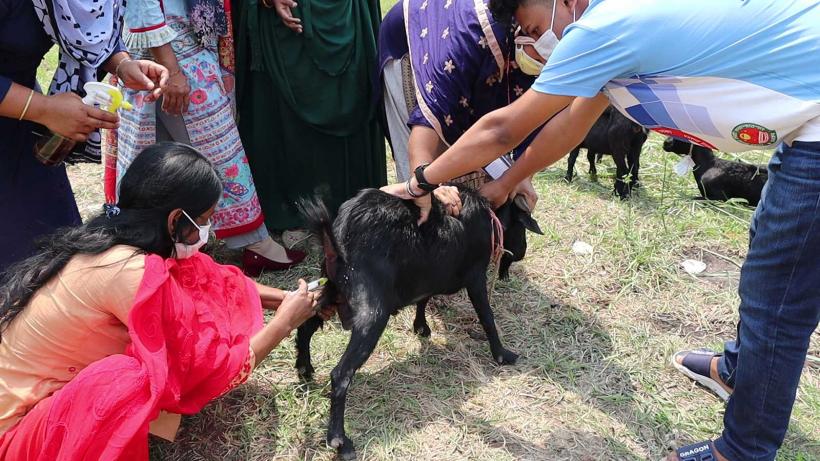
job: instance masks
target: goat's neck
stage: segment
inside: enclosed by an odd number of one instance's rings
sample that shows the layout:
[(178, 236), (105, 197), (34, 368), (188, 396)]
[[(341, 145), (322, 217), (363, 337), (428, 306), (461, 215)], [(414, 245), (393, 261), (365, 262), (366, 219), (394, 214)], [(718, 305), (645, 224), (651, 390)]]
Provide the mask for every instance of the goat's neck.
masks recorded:
[(713, 151), (704, 147), (696, 146), (692, 143), (689, 154), (696, 165), (701, 166), (707, 166), (713, 163), (715, 157)]

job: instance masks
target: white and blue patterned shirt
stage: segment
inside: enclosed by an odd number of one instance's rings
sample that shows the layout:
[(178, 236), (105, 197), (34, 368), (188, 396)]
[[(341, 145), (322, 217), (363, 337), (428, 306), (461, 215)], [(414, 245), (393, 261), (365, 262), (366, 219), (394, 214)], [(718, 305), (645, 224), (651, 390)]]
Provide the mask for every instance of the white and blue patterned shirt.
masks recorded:
[(656, 131), (729, 152), (772, 147), (782, 141), (820, 141), (820, 3), (816, 0), (591, 0), (588, 8), (577, 22), (570, 25), (532, 88), (538, 92), (560, 95), (591, 97), (603, 90), (616, 108), (636, 122)]

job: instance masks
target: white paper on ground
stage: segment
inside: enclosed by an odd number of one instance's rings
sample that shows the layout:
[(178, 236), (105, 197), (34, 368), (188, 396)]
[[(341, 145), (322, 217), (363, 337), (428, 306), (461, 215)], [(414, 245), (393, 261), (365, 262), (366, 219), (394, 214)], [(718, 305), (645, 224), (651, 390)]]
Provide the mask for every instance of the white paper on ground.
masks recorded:
[(697, 275), (702, 273), (706, 270), (707, 266), (704, 262), (696, 260), (689, 259), (682, 261), (681, 265), (686, 272), (692, 275)]
[(573, 253), (577, 255), (591, 255), (594, 251), (593, 247), (589, 244), (585, 242), (581, 241), (577, 241), (573, 243), (572, 248)]

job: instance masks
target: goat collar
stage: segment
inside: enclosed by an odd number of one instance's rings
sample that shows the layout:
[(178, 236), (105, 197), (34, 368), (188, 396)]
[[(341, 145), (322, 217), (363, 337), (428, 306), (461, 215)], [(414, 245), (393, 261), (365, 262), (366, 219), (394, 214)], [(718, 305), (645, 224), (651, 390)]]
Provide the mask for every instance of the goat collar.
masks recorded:
[(491, 234), (491, 263), (496, 267), (500, 262), (500, 260), (504, 251), (504, 233), (503, 226), (499, 219), (492, 209), (488, 210), (490, 217), (492, 231)]

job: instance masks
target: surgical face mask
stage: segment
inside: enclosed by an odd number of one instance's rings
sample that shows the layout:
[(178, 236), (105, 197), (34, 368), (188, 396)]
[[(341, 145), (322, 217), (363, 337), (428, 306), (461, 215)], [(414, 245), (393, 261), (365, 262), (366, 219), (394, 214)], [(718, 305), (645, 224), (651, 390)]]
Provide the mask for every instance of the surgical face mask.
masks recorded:
[[(541, 35), (532, 45), (545, 62), (547, 62), (559, 42), (558, 38), (554, 32), (554, 21), (557, 4), (559, 0), (554, 0), (551, 16), (550, 24), (550, 28)], [(516, 60), (518, 64), (519, 55), (527, 55), (523, 51), (523, 47), (520, 47), (522, 52), (519, 52), (518, 42), (516, 40)], [(573, 22), (576, 22), (576, 11), (574, 8), (573, 13)], [(539, 72), (543, 65), (539, 63)], [(526, 56), (537, 63), (538, 61)], [(520, 62), (518, 67), (521, 67)], [(536, 74), (528, 74), (531, 75), (538, 75)]]
[(515, 60), (520, 70), (526, 75), (535, 76), (539, 75), (544, 65), (540, 62), (527, 54), (524, 48), (526, 46), (534, 46), (535, 40), (527, 36), (517, 36), (515, 39)]
[(200, 227), (183, 209), (182, 212), (198, 229), (198, 241), (193, 244), (188, 244), (180, 242), (175, 243), (175, 247), (176, 259), (187, 259), (191, 257), (199, 251), (199, 249), (207, 243), (211, 225), (210, 218), (206, 225)]

